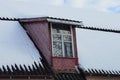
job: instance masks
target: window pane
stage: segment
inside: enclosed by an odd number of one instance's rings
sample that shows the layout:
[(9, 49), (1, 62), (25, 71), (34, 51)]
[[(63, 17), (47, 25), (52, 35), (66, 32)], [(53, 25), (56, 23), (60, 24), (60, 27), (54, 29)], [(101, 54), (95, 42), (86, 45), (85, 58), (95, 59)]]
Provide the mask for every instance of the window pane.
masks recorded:
[(53, 34), (53, 41), (61, 41), (61, 35), (57, 34)]
[(70, 34), (71, 34), (70, 25), (67, 25), (63, 24), (65, 25), (61, 24), (52, 24), (52, 32), (55, 33)]
[(73, 57), (72, 48), (72, 44), (68, 42), (64, 42), (64, 45), (65, 57)]
[(52, 32), (55, 33), (60, 33), (60, 29), (56, 28), (52, 28)]
[(60, 42), (53, 42), (53, 56), (58, 56), (59, 57), (63, 56), (62, 53), (62, 43)]
[(67, 30), (61, 30), (61, 33), (64, 34), (71, 34), (70, 29), (65, 29)]
[(71, 29), (70, 25), (64, 24), (60, 24), (52, 23), (52, 37), (53, 41), (52, 39), (53, 45), (53, 56), (58, 57), (73, 57), (72, 46), (72, 40)]
[(64, 35), (63, 38), (64, 41), (72, 41), (71, 36), (69, 35)]

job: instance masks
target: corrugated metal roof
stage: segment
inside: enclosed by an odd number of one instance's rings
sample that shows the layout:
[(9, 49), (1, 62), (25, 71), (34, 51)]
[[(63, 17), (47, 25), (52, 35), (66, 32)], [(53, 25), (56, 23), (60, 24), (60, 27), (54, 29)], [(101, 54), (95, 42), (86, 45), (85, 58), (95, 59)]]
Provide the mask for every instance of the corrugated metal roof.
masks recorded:
[(101, 28), (94, 27), (82, 26), (78, 26), (78, 28), (91, 30), (100, 31), (107, 32), (120, 33), (120, 30), (109, 29)]
[(87, 69), (89, 70), (85, 70), (85, 74), (90, 75), (97, 75), (110, 76), (120, 76), (120, 71), (110, 70), (106, 70), (100, 69), (102, 70), (98, 69)]
[(20, 18), (20, 20), (24, 21), (25, 20), (29, 20), (34, 19), (32, 20), (39, 19), (51, 19), (60, 20), (73, 22), (80, 23), (83, 21), (72, 20), (70, 19), (58, 18), (54, 17), (44, 16), (45, 17), (41, 17), (29, 18)]
[(42, 17), (44, 18), (53, 19), (66, 21), (74, 22), (81, 23), (82, 21), (73, 20), (61, 18), (49, 17)]
[[(91, 30), (102, 31), (107, 32), (120, 33), (120, 30), (108, 29), (103, 28), (93, 27), (89, 26), (91, 27), (85, 26), (84, 25), (82, 22), (82, 21), (73, 20), (61, 18), (58, 18), (45, 16), (45, 17), (29, 18), (12, 18), (4, 17), (0, 17), (0, 20), (13, 21), (27, 22), (39, 21), (40, 19), (40, 21), (43, 20), (48, 20), (46, 21), (51, 22), (56, 23), (54, 22), (58, 23), (62, 23), (67, 24), (77, 25), (77, 28), (79, 28)], [(66, 21), (67, 21), (67, 22), (66, 23)]]
[(74, 22), (81, 23), (82, 21), (73, 20), (61, 18), (58, 18), (45, 16), (44, 17), (40, 17), (32, 18), (12, 18), (4, 17), (0, 17), (0, 20), (5, 20), (12, 21), (16, 21), (23, 20), (21, 21), (28, 20), (34, 19), (32, 20), (39, 19), (53, 19), (66, 21)]
[(19, 18), (12, 18), (4, 17), (0, 17), (0, 20), (12, 21), (19, 21)]
[(65, 24), (76, 25), (81, 26), (82, 24), (83, 26), (82, 21), (73, 20), (61, 18), (50, 17), (46, 16), (48, 17), (44, 16), (46, 17), (42, 17), (32, 18), (23, 18), (19, 19), (21, 23), (22, 22), (29, 22), (42, 21), (46, 21), (54, 23), (61, 23)]
[(120, 71), (113, 70), (109, 70), (99, 69), (95, 69), (89, 68), (86, 70), (83, 69), (78, 66), (77, 69), (80, 73), (81, 72), (81, 68), (84, 73), (84, 75), (90, 75), (97, 76), (95, 75), (106, 76), (120, 76)]
[(78, 26), (82, 25), (82, 21), (73, 20), (61, 18), (48, 17), (44, 17), (30, 18), (12, 18), (4, 17), (0, 17), (0, 20), (13, 21), (18, 21), (25, 22), (29, 22), (38, 21), (45, 20), (49, 22), (54, 22), (67, 24), (76, 25), (80, 25)]

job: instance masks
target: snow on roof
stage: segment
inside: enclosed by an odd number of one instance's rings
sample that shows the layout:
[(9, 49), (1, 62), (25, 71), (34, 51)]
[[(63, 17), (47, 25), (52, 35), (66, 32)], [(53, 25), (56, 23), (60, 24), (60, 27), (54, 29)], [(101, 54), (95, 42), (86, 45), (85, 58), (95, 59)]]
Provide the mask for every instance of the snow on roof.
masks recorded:
[(8, 65), (15, 64), (15, 63), (19, 65), (20, 64), (24, 64), (28, 65), (33, 63), (35, 61), (39, 61), (40, 56), (39, 53), (30, 39), (27, 35), (25, 31), (20, 25), (17, 21), (4, 21), (0, 20), (0, 29), (1, 27), (0, 32), (0, 66), (4, 65)]
[(120, 44), (120, 34), (105, 32), (94, 31), (81, 29), (77, 29), (77, 42), (78, 50), (79, 60), (79, 64), (86, 70), (90, 69), (111, 70), (118, 70), (116, 71), (120, 70), (120, 61), (119, 63), (120, 57), (120, 48), (119, 50)]
[[(107, 13), (103, 12), (93, 11), (94, 10), (78, 9), (72, 8), (65, 6), (60, 7), (56, 6), (51, 6), (39, 3), (36, 4), (34, 0), (33, 3), (28, 1), (28, 2), (21, 3), (15, 2), (8, 0), (8, 2), (1, 0), (0, 3), (2, 7), (0, 9), (1, 11), (0, 16), (3, 17), (7, 17), (24, 18), (39, 17), (42, 15), (60, 18), (70, 19), (74, 20), (83, 21), (84, 25), (85, 26), (89, 26), (103, 28), (113, 29), (118, 30), (116, 29), (120, 30), (120, 14)], [(114, 70), (112, 69), (118, 70), (120, 66), (119, 60), (120, 58), (119, 57), (120, 53), (119, 48), (120, 41), (119, 34), (102, 32), (94, 31), (89, 30), (77, 29), (77, 41), (79, 57), (79, 62), (85, 69), (90, 68), (104, 69), (109, 70)], [(4, 52), (4, 54), (0, 53), (1, 57), (2, 55), (1, 59), (0, 64), (9, 64), (9, 62), (15, 63), (16, 60), (18, 64), (21, 63), (27, 63), (27, 64), (32, 62), (32, 58), (34, 58), (34, 60), (38, 59), (38, 56), (36, 56), (32, 54), (34, 53), (38, 54), (38, 53), (34, 46), (33, 47), (32, 43), (27, 36), (24, 31), (17, 22), (7, 22), (1, 21), (0, 24), (0, 26), (4, 26), (5, 27), (1, 27), (0, 35), (1, 39), (3, 45), (0, 46), (1, 52)], [(31, 50), (26, 50), (26, 48), (28, 48)], [(7, 54), (9, 57), (9, 58), (6, 56)], [(17, 58), (16, 59), (17, 56), (21, 56)], [(12, 54), (8, 54), (8, 52), (10, 53)], [(11, 2), (12, 4), (12, 5), (10, 4)], [(4, 35), (2, 34), (5, 33)], [(29, 43), (30, 43), (32, 44), (28, 44)], [(10, 45), (13, 44), (15, 45)], [(26, 59), (28, 60), (23, 60)], [(22, 61), (21, 59), (22, 57)]]

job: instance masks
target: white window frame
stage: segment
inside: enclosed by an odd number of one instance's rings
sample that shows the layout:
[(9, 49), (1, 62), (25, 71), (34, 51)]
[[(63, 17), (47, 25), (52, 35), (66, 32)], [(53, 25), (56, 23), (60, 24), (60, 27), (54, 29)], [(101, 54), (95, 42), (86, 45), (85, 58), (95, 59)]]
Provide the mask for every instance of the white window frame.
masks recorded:
[[(73, 32), (72, 32), (72, 26), (70, 26), (70, 31), (71, 31), (71, 34), (67, 34), (67, 35), (70, 35), (72, 40), (70, 41), (72, 43), (72, 54), (73, 56), (72, 57), (67, 57), (67, 58), (74, 58), (75, 57), (75, 54), (74, 54), (74, 41), (73, 41)], [(59, 34), (59, 33), (54, 33), (52, 32), (52, 23), (50, 23), (50, 27), (51, 27), (51, 39), (52, 39), (52, 55), (53, 57), (59, 57), (59, 56), (54, 56), (54, 54), (53, 54), (53, 34)], [(61, 38), (62, 38), (62, 55), (63, 55), (62, 57), (66, 57), (65, 55), (65, 51), (64, 51), (64, 42), (67, 42), (67, 41), (65, 41), (63, 40), (63, 35), (65, 35), (65, 34), (60, 34), (60, 35), (62, 35)], [(69, 42), (69, 41), (68, 42)]]

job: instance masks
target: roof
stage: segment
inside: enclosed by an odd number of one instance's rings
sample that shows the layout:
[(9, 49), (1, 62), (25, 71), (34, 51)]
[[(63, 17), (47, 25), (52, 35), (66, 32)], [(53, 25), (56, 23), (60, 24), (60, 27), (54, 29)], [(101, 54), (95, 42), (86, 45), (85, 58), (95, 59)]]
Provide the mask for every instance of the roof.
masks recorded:
[(0, 79), (19, 79), (17, 78), (22, 79), (49, 79), (47, 80), (52, 79), (52, 80), (55, 78), (53, 78), (51, 70), (44, 60), (40, 59), (40, 62), (42, 63), (37, 62), (33, 62), (35, 63), (31, 65), (33, 66), (27, 65), (27, 67), (24, 63), (24, 65), (19, 64), (21, 65), (14, 64), (16, 65), (7, 66), (9, 65), (4, 66), (6, 65), (3, 65), (2, 68), (0, 68)]
[[(1, 11), (0, 16), (2, 17), (6, 17), (25, 18), (31, 18), (38, 17), (42, 15), (56, 17), (65, 18), (71, 20), (71, 19), (79, 21), (83, 21), (84, 26), (93, 27), (93, 29), (96, 28), (119, 30), (120, 30), (120, 14), (116, 14), (110, 13), (101, 12), (90, 10), (81, 9), (69, 8), (64, 6), (60, 7), (54, 6), (50, 6), (42, 4), (34, 5), (31, 3), (28, 4), (24, 3), (13, 3), (14, 5), (9, 4), (5, 5), (2, 4), (7, 2), (1, 1), (0, 3), (2, 7), (0, 9)], [(84, 67), (85, 70), (92, 69), (99, 69), (119, 71), (120, 64), (119, 61), (119, 57), (120, 53), (119, 48), (120, 43), (118, 42), (120, 41), (119, 34), (110, 33), (94, 31), (89, 30), (77, 29), (77, 41), (79, 57), (79, 61), (80, 65)], [(21, 9), (21, 4), (22, 4), (22, 8)], [(10, 9), (11, 11), (7, 10)], [(6, 9), (1, 9), (4, 8)], [(8, 22), (7, 24), (9, 25)], [(17, 4), (17, 8), (16, 6)]]
[[(61, 22), (65, 21), (72, 22), (80, 24), (76, 26), (81, 29), (77, 29), (77, 34), (78, 34), (80, 35), (77, 35), (78, 49), (79, 56), (80, 66), (81, 64), (84, 68), (86, 72), (91, 72), (87, 70), (108, 70), (112, 71), (113, 69), (119, 71), (119, 65), (119, 61), (118, 64), (113, 63), (111, 63), (115, 65), (113, 66), (110, 66), (108, 62), (109, 62), (111, 58), (106, 61), (102, 62), (102, 60), (108, 59), (106, 57), (104, 58), (103, 55), (104, 57), (104, 52), (102, 53), (98, 52), (99, 50), (99, 48), (96, 49), (97, 44), (100, 44), (96, 42), (96, 35), (99, 40), (99, 42), (100, 40), (101, 42), (101, 38), (108, 37), (107, 41), (108, 42), (110, 42), (110, 40), (108, 41), (109, 37), (111, 39), (114, 36), (119, 36), (119, 34), (113, 34), (116, 33), (120, 33), (120, 30), (109, 29), (105, 29), (92, 27), (86, 27), (82, 25), (81, 26), (81, 21), (72, 20), (60, 18), (48, 17), (40, 17), (36, 18), (12, 18), (14, 19), (10, 18), (0, 18), (2, 20), (6, 20), (4, 21), (0, 21), (3, 22), (1, 23), (6, 22), (6, 24), (10, 26), (10, 24), (9, 23), (12, 23), (16, 24), (17, 23), (18, 26), (18, 22), (15, 21), (26, 22), (36, 21), (49, 19), (53, 19), (53, 21), (58, 20), (63, 21)], [(17, 62), (17, 61), (19, 61), (20, 60), (16, 59), (16, 62), (15, 62), (11, 61), (9, 62), (11, 63), (8, 62), (7, 63), (3, 62), (3, 66), (5, 63), (6, 65), (10, 64), (10, 63), (13, 64), (17, 63), (18, 64), (23, 64), (21, 60), (21, 63)], [(38, 53), (31, 55), (30, 53), (30, 55), (35, 58), (30, 60), (32, 61), (32, 62), (36, 60), (39, 60), (37, 59), (41, 56), (38, 57), (37, 55), (40, 53), (36, 52)], [(92, 55), (96, 55), (96, 57), (101, 54), (102, 59), (98, 57), (99, 58), (96, 58), (102, 63), (98, 63), (98, 61), (94, 59), (97, 59), (93, 56)], [(114, 49), (117, 50), (117, 47), (115, 47), (113, 48), (105, 54), (107, 55), (109, 53), (112, 55), (113, 51), (110, 51)], [(115, 56), (114, 54), (115, 59), (113, 60), (117, 61), (118, 58), (117, 57), (116, 59), (117, 55)], [(26, 33), (24, 32), (24, 36), (25, 34), (29, 40), (30, 40)], [(88, 52), (90, 56), (91, 55), (91, 57), (88, 57), (87, 59)], [(90, 47), (94, 49), (89, 50), (89, 47)], [(105, 31), (102, 33), (97, 31)], [(114, 32), (112, 33), (104, 33), (106, 32)], [(6, 35), (8, 36), (12, 36), (12, 34), (8, 34), (10, 35)], [(90, 30), (97, 30), (95, 31), (88, 31)], [(21, 31), (19, 30), (14, 30), (18, 32), (19, 31)], [(15, 39), (17, 39), (17, 37), (12, 38)], [(90, 37), (92, 36), (93, 36), (91, 40)], [(25, 31), (23, 30), (25, 29), (22, 29), (21, 27), (21, 30)], [(91, 43), (93, 45), (88, 45)], [(103, 44), (100, 43), (102, 47)], [(102, 40), (106, 40), (107, 39), (102, 39)], [(8, 32), (10, 31), (8, 28)], [(32, 45), (35, 45), (32, 43), (31, 41)], [(28, 59), (29, 62), (29, 58), (25, 58)], [(17, 25), (14, 25), (14, 26), (15, 27)], [(95, 47), (93, 46), (91, 46), (94, 45), (95, 45)], [(105, 52), (107, 49), (105, 51), (105, 47), (104, 50)], [(3, 34), (2, 31), (1, 34)], [(17, 48), (16, 46), (15, 50)], [(113, 67), (115, 66), (116, 64), (116, 67)], [(85, 30), (82, 29), (87, 29)], [(22, 39), (21, 42), (22, 44)], [(11, 53), (10, 55), (12, 56)], [(8, 21), (10, 22), (8, 23)], [(15, 22), (13, 22), (14, 20)], [(11, 26), (13, 26), (12, 24)], [(88, 43), (87, 45), (86, 43), (87, 43)], [(107, 45), (109, 45), (108, 43)], [(8, 45), (7, 47), (9, 47)], [(103, 51), (102, 49), (101, 51)], [(36, 58), (35, 56), (36, 54)], [(112, 57), (114, 56), (110, 56)], [(116, 68), (117, 66), (118, 68)], [(20, 25), (19, 26), (20, 28)], [(3, 38), (4, 40), (4, 37)], [(113, 41), (112, 42), (113, 44)], [(89, 43), (88, 42), (90, 42), (90, 43)], [(105, 43), (104, 44), (105, 46)], [(17, 44), (16, 45), (17, 47)], [(100, 54), (97, 54), (98, 53)], [(12, 63), (11, 62), (14, 62)], [(27, 63), (28, 65), (28, 62)]]
[(102, 70), (98, 69), (89, 69), (85, 71), (85, 74), (88, 75), (94, 75), (107, 76), (120, 76), (120, 71), (116, 70), (118, 71), (114, 70), (106, 70), (100, 69)]
[(0, 65), (0, 79), (32, 79), (48, 79), (52, 80), (54, 79), (52, 75), (52, 73), (50, 67), (45, 60), (40, 54), (40, 53), (37, 49), (32, 41), (29, 37), (26, 32), (21, 26), (16, 19), (4, 19), (0, 20), (0, 28), (1, 26), (0, 33)]
[(82, 21), (79, 21), (67, 19), (61, 18), (50, 17), (46, 16), (48, 17), (43, 17), (29, 18), (21, 18), (19, 19), (21, 23), (22, 22), (29, 22), (42, 21), (46, 21), (54, 23), (59, 23), (72, 25), (76, 25), (81, 26), (82, 24), (83, 26)]
[(19, 64), (17, 65), (22, 64), (27, 64), (25, 65), (33, 64), (35, 60), (36, 61), (39, 61), (39, 58), (41, 58), (38, 51), (35, 47), (33, 43), (28, 36), (26, 32), (20, 25), (17, 21), (6, 21), (0, 20), (0, 45), (1, 43), (0, 48), (0, 68), (2, 65), (6, 65)]
[(14, 21), (25, 22), (31, 22), (42, 21), (46, 21), (55, 23), (59, 23), (72, 25), (76, 25), (77, 28), (86, 29), (91, 30), (102, 31), (107, 32), (120, 33), (120, 30), (110, 29), (101, 28), (95, 27), (93, 27), (89, 26), (91, 27), (85, 26), (84, 25), (82, 21), (79, 21), (73, 20), (61, 18), (49, 17), (43, 17), (29, 18), (10, 18), (6, 17), (8, 18), (2, 17), (0, 17), (0, 20), (10, 21)]
[(58, 80), (86, 80), (86, 79), (82, 77), (84, 76), (82, 76), (78, 73), (72, 73), (63, 72), (55, 74), (57, 75)]
[(108, 70), (100, 69), (96, 69), (88, 68), (87, 70), (83, 70), (79, 65), (77, 68), (78, 72), (81, 72), (82, 69), (83, 74), (87, 76), (101, 76), (114, 77), (119, 77), (120, 75), (120, 71), (116, 70), (118, 71), (112, 70)]
[(104, 70), (105, 72), (108, 71), (108, 72), (110, 71), (114, 71), (114, 72), (118, 71), (119, 73), (120, 69), (119, 57), (120, 53), (119, 55), (120, 51), (119, 49), (120, 41), (119, 43), (120, 38), (120, 34), (111, 33), (103, 32), (95, 31), (80, 29), (78, 29), (76, 33), (80, 35), (77, 35), (77, 42), (79, 59), (79, 63), (81, 67), (83, 67), (84, 70), (88, 72), (91, 72), (88, 70), (98, 70), (98, 74), (99, 72), (99, 70)]
[(0, 79), (39, 79), (58, 80), (62, 79), (63, 80), (69, 79), (70, 80), (86, 80), (78, 73), (57, 73), (53, 71), (51, 67), (48, 63), (44, 57), (36, 47), (26, 32), (18, 22), (21, 19), (14, 19), (4, 18), (0, 18), (0, 28), (1, 26), (0, 35), (0, 44), (1, 42), (0, 49), (0, 57), (1, 55), (0, 62)]

